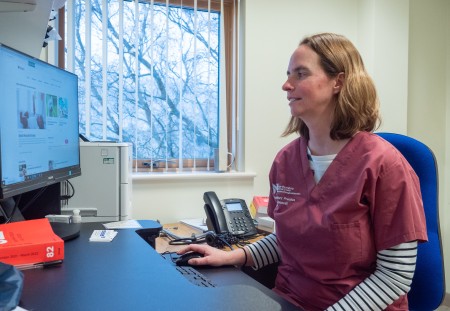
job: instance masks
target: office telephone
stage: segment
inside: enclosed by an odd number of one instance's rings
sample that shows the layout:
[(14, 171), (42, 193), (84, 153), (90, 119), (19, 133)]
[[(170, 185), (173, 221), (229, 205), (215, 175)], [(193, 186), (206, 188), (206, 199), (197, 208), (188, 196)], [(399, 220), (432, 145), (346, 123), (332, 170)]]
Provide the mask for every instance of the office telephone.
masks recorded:
[(225, 199), (220, 201), (215, 193), (216, 192), (208, 191), (210, 192), (205, 192), (203, 198), (205, 203), (204, 207), (207, 217), (206, 223), (209, 230), (213, 230), (216, 234), (231, 233), (232, 235), (249, 236), (257, 234), (257, 230), (245, 201), (241, 199)]

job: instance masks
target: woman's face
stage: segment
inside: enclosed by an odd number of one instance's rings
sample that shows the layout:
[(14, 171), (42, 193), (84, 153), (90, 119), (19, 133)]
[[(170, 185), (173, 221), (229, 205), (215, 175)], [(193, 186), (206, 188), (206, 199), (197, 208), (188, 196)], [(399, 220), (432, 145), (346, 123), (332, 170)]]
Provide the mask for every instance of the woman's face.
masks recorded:
[(310, 127), (315, 124), (331, 123), (335, 102), (334, 98), (340, 89), (340, 83), (338, 78), (332, 78), (328, 77), (320, 65), (320, 61), (319, 57), (312, 49), (305, 45), (300, 45), (292, 55), (288, 66), (286, 82), (283, 84), (282, 89), (287, 92), (287, 97), (291, 111), (292, 116), (300, 118)]

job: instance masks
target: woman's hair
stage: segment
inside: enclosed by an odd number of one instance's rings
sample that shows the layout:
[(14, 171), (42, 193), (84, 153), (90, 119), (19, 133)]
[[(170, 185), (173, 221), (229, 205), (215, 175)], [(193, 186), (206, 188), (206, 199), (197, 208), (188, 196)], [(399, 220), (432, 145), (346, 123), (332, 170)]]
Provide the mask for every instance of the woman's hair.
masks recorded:
[[(374, 84), (366, 71), (360, 54), (351, 42), (343, 36), (330, 33), (323, 33), (304, 38), (298, 46), (305, 45), (312, 49), (319, 57), (321, 66), (325, 72), (330, 77), (335, 77), (340, 73), (344, 73), (344, 78), (343, 85), (340, 91), (336, 96), (336, 103), (333, 120), (331, 125), (330, 136), (333, 140), (349, 138), (359, 131), (373, 131), (378, 127), (380, 122), (378, 98)], [(309, 130), (304, 122), (299, 117), (292, 117), (282, 136), (286, 136), (295, 132), (309, 140)]]

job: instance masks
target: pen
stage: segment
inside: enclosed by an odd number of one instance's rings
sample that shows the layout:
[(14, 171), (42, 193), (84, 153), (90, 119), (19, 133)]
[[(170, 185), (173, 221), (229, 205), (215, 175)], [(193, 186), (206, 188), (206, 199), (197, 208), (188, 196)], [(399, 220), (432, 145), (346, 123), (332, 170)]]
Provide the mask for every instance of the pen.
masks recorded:
[(46, 268), (53, 267), (62, 263), (64, 261), (62, 260), (54, 260), (56, 261), (43, 262), (31, 264), (16, 265), (15, 267), (20, 270), (25, 270), (42, 268)]

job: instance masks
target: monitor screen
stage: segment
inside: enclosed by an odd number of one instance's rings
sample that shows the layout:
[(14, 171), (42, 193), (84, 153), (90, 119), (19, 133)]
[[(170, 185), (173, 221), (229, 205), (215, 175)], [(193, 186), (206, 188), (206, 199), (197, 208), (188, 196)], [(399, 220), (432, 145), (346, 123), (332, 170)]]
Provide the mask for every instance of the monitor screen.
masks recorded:
[(79, 131), (78, 98), (78, 79), (76, 75), (13, 49), (4, 45), (0, 44), (0, 174), (1, 178), (0, 193), (0, 199), (4, 199), (53, 184), (80, 175)]

